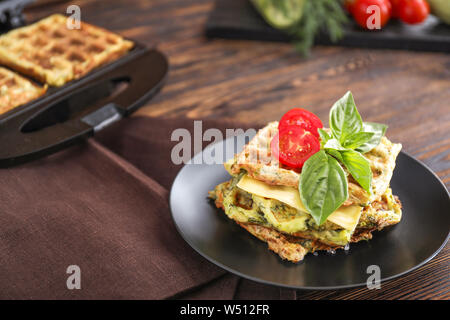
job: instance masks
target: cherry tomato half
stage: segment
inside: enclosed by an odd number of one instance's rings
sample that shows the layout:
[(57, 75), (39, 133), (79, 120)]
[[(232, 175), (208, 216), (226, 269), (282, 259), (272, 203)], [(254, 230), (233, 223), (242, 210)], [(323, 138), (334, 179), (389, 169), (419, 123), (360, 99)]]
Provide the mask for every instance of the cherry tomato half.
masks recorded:
[(400, 0), (398, 6), (398, 14), (400, 19), (404, 22), (410, 24), (418, 24), (423, 22), (428, 16), (430, 9), (428, 2), (425, 0)]
[(363, 28), (368, 29), (368, 20), (374, 13), (370, 11), (368, 14), (367, 10), (370, 6), (374, 5), (380, 7), (380, 28), (383, 28), (389, 20), (391, 16), (392, 6), (390, 0), (355, 0), (351, 6), (351, 13), (358, 24)]
[(273, 138), (271, 142), (271, 149), (274, 156), (279, 159), (279, 162), (292, 168), (300, 169), (308, 158), (320, 150), (320, 144), (319, 139), (310, 132), (298, 126), (290, 126), (280, 130)]
[(294, 108), (284, 114), (280, 121), (278, 126), (279, 130), (283, 129), (290, 126), (297, 126), (302, 128), (310, 132), (315, 136), (319, 138), (318, 128), (323, 128), (323, 125), (320, 119), (314, 114), (306, 110), (299, 108)]

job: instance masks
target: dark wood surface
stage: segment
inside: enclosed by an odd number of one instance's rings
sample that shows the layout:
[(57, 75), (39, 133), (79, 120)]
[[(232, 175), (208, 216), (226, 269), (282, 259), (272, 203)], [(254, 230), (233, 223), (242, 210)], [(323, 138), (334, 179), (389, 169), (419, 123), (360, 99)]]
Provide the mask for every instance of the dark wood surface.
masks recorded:
[[(213, 118), (237, 119), (246, 122), (264, 122), (277, 119), (286, 111), (295, 106), (303, 106), (313, 111), (322, 119), (326, 119), (331, 105), (348, 90), (352, 91), (364, 120), (387, 123), (389, 127), (387, 134), (390, 139), (403, 144), (403, 149), (428, 165), (450, 188), (450, 55), (443, 53), (423, 53), (403, 51), (356, 49), (337, 47), (316, 47), (309, 59), (301, 58), (289, 44), (265, 42), (226, 40), (207, 40), (204, 35), (204, 26), (214, 2), (209, 0), (127, 0), (101, 1), (88, 0), (76, 2), (81, 6), (82, 19), (117, 32), (150, 45), (157, 45), (169, 58), (171, 68), (168, 81), (161, 93), (144, 108), (139, 111), (138, 115), (171, 117), (186, 116), (194, 119)], [(325, 291), (297, 292), (297, 298), (304, 299), (328, 298), (333, 299), (450, 299), (450, 243), (429, 263), (414, 272), (383, 284), (380, 290), (355, 289), (335, 291)], [(28, 20), (35, 20), (55, 12), (64, 12), (68, 2), (46, 0), (44, 5), (37, 4), (26, 12)]]

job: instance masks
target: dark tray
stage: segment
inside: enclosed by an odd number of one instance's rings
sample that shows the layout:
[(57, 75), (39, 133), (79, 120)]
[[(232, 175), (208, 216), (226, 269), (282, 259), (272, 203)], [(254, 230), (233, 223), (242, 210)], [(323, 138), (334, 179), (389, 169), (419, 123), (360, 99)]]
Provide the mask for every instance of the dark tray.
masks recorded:
[[(352, 21), (345, 29), (345, 37), (336, 43), (332, 43), (326, 36), (318, 36), (315, 43), (323, 45), (338, 45), (343, 46), (388, 49), (400, 49), (424, 51), (450, 52), (450, 26), (440, 23), (436, 17), (430, 16), (423, 24), (415, 26), (407, 25), (397, 20), (393, 20), (381, 31), (364, 31)], [(290, 37), (284, 33), (271, 27), (263, 19), (248, 0), (216, 0), (215, 6), (210, 15), (206, 25), (206, 36), (214, 38), (246, 39), (253, 40), (280, 41), (292, 41)]]
[(7, 167), (35, 159), (55, 152), (91, 136), (96, 132), (132, 113), (158, 92), (162, 86), (168, 71), (168, 62), (164, 55), (155, 49), (150, 49), (140, 44), (135, 42), (135, 46), (128, 54), (113, 62), (96, 69), (87, 75), (58, 88), (50, 88), (45, 95), (29, 103), (14, 109), (0, 116), (0, 167)]

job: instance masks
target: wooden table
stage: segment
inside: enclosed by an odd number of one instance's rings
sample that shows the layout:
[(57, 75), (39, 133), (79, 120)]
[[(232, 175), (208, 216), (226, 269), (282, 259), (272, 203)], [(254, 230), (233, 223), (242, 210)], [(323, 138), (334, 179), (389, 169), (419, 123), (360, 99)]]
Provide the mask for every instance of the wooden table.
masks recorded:
[[(150, 45), (157, 45), (169, 58), (171, 67), (168, 81), (162, 92), (145, 107), (139, 111), (139, 115), (172, 117), (185, 116), (196, 119), (213, 118), (226, 118), (249, 122), (264, 122), (279, 118), (284, 112), (295, 106), (304, 106), (316, 113), (321, 119), (327, 119), (329, 110), (333, 103), (348, 90), (352, 91), (363, 119), (389, 124), (388, 135), (391, 140), (403, 143), (403, 149), (432, 168), (449, 188), (450, 184), (450, 55), (418, 52), (354, 49), (335, 47), (316, 47), (310, 59), (301, 58), (289, 44), (223, 40), (209, 40), (204, 37), (204, 24), (213, 5), (213, 0), (126, 0), (102, 1), (86, 0), (76, 2), (81, 6), (82, 19)], [(297, 299), (450, 299), (450, 243), (443, 251), (423, 267), (403, 277), (383, 283), (381, 289), (369, 291), (365, 288), (334, 291), (297, 292)], [(27, 10), (29, 20), (34, 20), (55, 12), (65, 12), (68, 2), (45, 0)]]

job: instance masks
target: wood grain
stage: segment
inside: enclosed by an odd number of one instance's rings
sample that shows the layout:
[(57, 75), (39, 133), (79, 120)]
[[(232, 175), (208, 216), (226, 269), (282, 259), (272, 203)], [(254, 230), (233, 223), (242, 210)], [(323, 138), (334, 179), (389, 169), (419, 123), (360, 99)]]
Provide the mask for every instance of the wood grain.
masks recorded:
[[(332, 104), (348, 90), (352, 91), (364, 120), (387, 123), (389, 127), (387, 134), (391, 140), (402, 143), (404, 150), (424, 162), (450, 187), (450, 55), (442, 53), (423, 53), (402, 51), (355, 49), (336, 47), (316, 47), (309, 59), (301, 58), (289, 44), (264, 42), (221, 40), (207, 40), (204, 36), (204, 26), (213, 4), (210, 0), (126, 0), (103, 1), (86, 0), (76, 2), (82, 8), (82, 19), (117, 32), (152, 46), (157, 45), (169, 58), (171, 67), (168, 82), (160, 94), (139, 111), (137, 115), (174, 117), (185, 116), (195, 119), (212, 118), (238, 119), (245, 122), (264, 122), (279, 118), (284, 112), (295, 106), (304, 106), (325, 120)], [(354, 289), (339, 291), (297, 292), (297, 299), (450, 299), (450, 243), (444, 250), (430, 262), (414, 272), (383, 284), (381, 290)], [(29, 20), (35, 20), (55, 12), (63, 13), (70, 2), (62, 3), (58, 1), (42, 6), (36, 5), (27, 12)]]

